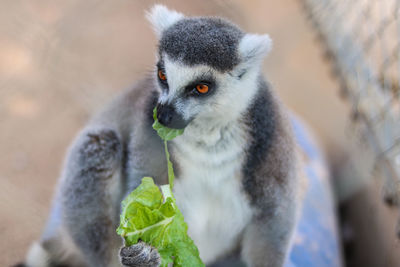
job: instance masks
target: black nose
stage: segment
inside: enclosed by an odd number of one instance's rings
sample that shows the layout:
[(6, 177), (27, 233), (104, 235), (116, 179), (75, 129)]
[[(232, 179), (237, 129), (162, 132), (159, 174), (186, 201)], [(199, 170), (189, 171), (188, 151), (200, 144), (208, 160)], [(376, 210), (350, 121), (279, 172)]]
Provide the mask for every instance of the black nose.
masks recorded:
[(175, 110), (172, 106), (168, 105), (157, 104), (157, 118), (159, 122), (165, 126), (167, 126), (171, 123)]
[(182, 115), (177, 112), (176, 111), (173, 105), (165, 104), (166, 105), (161, 104), (157, 104), (157, 118), (160, 123), (168, 128), (181, 129), (185, 128), (190, 121), (189, 119), (188, 121), (183, 119)]

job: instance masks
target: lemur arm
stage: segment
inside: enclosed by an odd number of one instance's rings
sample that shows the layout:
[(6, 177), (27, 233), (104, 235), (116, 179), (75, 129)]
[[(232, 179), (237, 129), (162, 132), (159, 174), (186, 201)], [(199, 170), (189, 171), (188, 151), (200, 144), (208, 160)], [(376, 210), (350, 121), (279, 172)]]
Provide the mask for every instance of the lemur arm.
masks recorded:
[[(138, 171), (127, 174), (126, 169), (134, 166), (136, 164), (128, 164), (128, 146), (136, 136), (132, 136), (133, 129), (140, 127), (139, 123), (143, 116), (144, 107), (148, 105), (154, 91), (152, 80), (147, 79), (140, 82), (133, 88), (122, 94), (113, 101), (101, 112), (94, 117), (81, 132), (70, 147), (62, 173), (57, 195), (55, 199), (51, 215), (41, 240), (33, 246), (28, 255), (27, 266), (41, 266), (45, 267), (60, 264), (70, 266), (119, 266), (120, 262), (118, 250), (122, 245), (122, 240), (115, 232), (119, 222), (120, 203), (124, 195), (130, 190), (130, 186), (137, 184), (145, 170), (138, 167)], [(134, 162), (134, 158), (129, 161)]]
[[(105, 128), (97, 129), (89, 126), (78, 138), (72, 149), (67, 162), (64, 184), (61, 191), (64, 216), (64, 224), (69, 234), (83, 256), (83, 260), (90, 266), (115, 266), (119, 260), (123, 266), (147, 267), (158, 266), (160, 262), (160, 257), (157, 251), (145, 243), (141, 243), (128, 247), (123, 247), (120, 251), (120, 257), (118, 261), (116, 248), (121, 247), (123, 241), (116, 235), (115, 230), (118, 224), (119, 208), (121, 197), (125, 193), (122, 168), (122, 145), (115, 131)], [(137, 181), (141, 179), (136, 176)]]
[(243, 236), (242, 247), (242, 260), (250, 267), (277, 267), (284, 266), (285, 261), (289, 251), (292, 234), (296, 219), (296, 203), (286, 203), (275, 210), (273, 215), (256, 217), (252, 221), (246, 228)]
[(123, 197), (137, 186), (143, 176), (154, 175), (156, 180), (160, 175), (157, 171), (157, 166), (152, 166), (152, 164), (161, 162), (156, 156), (163, 155), (162, 144), (150, 138), (157, 135), (147, 131), (151, 130), (151, 121), (147, 121), (147, 117), (151, 116), (153, 96), (152, 81), (147, 79), (111, 104), (109, 109), (97, 116), (81, 135), (74, 146), (68, 159), (66, 170), (66, 180), (62, 192), (65, 216), (65, 221), (69, 233), (90, 266), (114, 266), (119, 262), (127, 266), (157, 266), (159, 262), (159, 255), (156, 250), (145, 244), (122, 248), (119, 259), (117, 248), (122, 246), (122, 239), (116, 235), (115, 231), (119, 223), (120, 204)]
[(244, 171), (244, 188), (247, 192), (255, 212), (251, 221), (244, 231), (242, 246), (242, 258), (249, 267), (276, 267), (283, 266), (289, 251), (292, 234), (297, 221), (300, 207), (299, 192), (299, 166), (295, 143), (293, 139), (292, 132), (289, 122), (279, 102), (269, 90), (265, 90), (254, 103), (251, 114), (258, 123), (259, 128), (255, 127), (252, 133), (253, 144), (249, 150), (249, 160)]
[(124, 169), (126, 158), (125, 151), (130, 135), (130, 130), (134, 127), (139, 114), (135, 114), (143, 107), (139, 106), (147, 96), (144, 90), (138, 90), (140, 83), (139, 85), (127, 91), (115, 99), (101, 112), (95, 116), (78, 136), (69, 151), (63, 172), (59, 191), (61, 206), (63, 227), (77, 249), (84, 262), (89, 266), (107, 266), (114, 265), (119, 262), (118, 255), (118, 249), (122, 244), (121, 239), (116, 235), (115, 230), (118, 225), (119, 219), (120, 203), (126, 187), (126, 180)]
[(65, 168), (61, 189), (61, 198), (63, 217), (63, 225), (67, 232), (89, 266), (107, 266), (113, 257), (113, 248), (118, 241), (115, 237), (115, 233), (113, 229), (117, 223), (118, 211), (116, 207), (121, 189), (122, 144), (115, 130), (104, 128), (98, 128), (89, 126), (78, 137), (69, 154)]

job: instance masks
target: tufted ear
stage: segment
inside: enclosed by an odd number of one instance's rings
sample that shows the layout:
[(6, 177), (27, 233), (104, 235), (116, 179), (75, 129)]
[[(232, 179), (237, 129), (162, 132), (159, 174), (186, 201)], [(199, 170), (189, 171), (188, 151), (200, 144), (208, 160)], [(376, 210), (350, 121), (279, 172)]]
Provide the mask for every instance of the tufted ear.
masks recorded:
[(184, 15), (173, 10), (170, 10), (166, 7), (163, 5), (157, 4), (152, 7), (150, 11), (146, 12), (146, 16), (147, 18), (151, 23), (158, 37), (162, 36), (162, 32), (175, 23), (185, 17), (184, 16)]
[(261, 35), (255, 34), (245, 34), (239, 43), (238, 50), (241, 63), (249, 67), (255, 65), (261, 64), (264, 58), (272, 48), (272, 41), (268, 34)]

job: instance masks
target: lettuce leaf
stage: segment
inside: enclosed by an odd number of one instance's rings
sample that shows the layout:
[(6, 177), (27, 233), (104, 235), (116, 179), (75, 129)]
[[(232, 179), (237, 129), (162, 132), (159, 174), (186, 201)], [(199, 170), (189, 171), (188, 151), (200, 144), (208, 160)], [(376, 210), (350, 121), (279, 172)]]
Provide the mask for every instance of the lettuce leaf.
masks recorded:
[(170, 262), (178, 267), (183, 266), (205, 266), (199, 256), (199, 252), (193, 241), (187, 234), (187, 227), (182, 214), (176, 205), (176, 201), (172, 193), (174, 178), (173, 166), (170, 160), (166, 141), (171, 140), (183, 133), (183, 129), (173, 129), (167, 128), (160, 124), (156, 117), (156, 109), (153, 110), (154, 121), (153, 127), (164, 141), (166, 156), (168, 164), (168, 171), (169, 185), (164, 185), (159, 189), (151, 177), (144, 177), (140, 185), (125, 198), (122, 203), (122, 212), (120, 218), (120, 225), (116, 232), (125, 239), (125, 245), (128, 246), (138, 243), (140, 240), (156, 248), (161, 256), (161, 267), (167, 267)]
[(153, 179), (149, 177), (144, 177), (141, 184), (122, 202), (122, 211), (120, 225), (116, 232), (125, 238), (125, 246), (131, 246), (141, 240), (157, 249), (161, 257), (161, 266), (168, 266), (168, 263), (174, 263), (174, 266), (204, 266), (199, 256), (198, 250), (194, 243), (187, 234), (187, 225), (184, 221), (183, 215), (178, 208), (169, 186), (165, 185), (161, 187), (162, 193), (154, 183)]

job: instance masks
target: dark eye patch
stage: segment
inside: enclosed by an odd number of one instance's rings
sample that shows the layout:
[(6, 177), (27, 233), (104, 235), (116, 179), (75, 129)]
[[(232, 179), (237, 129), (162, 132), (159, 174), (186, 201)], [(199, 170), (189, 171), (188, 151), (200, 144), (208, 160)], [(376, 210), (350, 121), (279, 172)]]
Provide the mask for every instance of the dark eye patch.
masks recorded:
[[(211, 95), (215, 92), (216, 86), (216, 82), (214, 78), (210, 75), (204, 75), (192, 81), (185, 86), (184, 95), (184, 96), (189, 97), (197, 97), (201, 98), (206, 97)], [(207, 93), (202, 94), (197, 91), (195, 87), (199, 84), (202, 84), (207, 85), (209, 89)]]
[(159, 61), (157, 64), (157, 69), (156, 76), (157, 74), (157, 79), (162, 89), (168, 91), (169, 89), (168, 82), (168, 78), (167, 75), (165, 80), (161, 80), (159, 77), (159, 71), (162, 71), (164, 74), (165, 76), (165, 70), (163, 61)]

